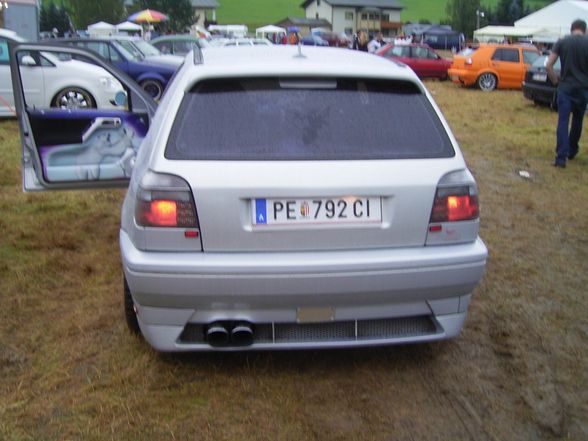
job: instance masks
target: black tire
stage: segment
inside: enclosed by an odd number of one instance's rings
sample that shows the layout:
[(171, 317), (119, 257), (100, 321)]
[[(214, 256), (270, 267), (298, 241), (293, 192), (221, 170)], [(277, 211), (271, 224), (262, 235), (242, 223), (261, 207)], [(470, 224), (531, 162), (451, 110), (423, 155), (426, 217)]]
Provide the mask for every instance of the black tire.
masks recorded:
[(140, 85), (155, 101), (161, 98), (164, 89), (162, 84), (158, 80), (152, 79), (146, 79), (141, 81)]
[(124, 280), (124, 309), (127, 326), (130, 332), (135, 335), (140, 335), (140, 329), (136, 313), (134, 308), (134, 304), (128, 284), (125, 277)]
[(84, 89), (72, 86), (63, 89), (56, 94), (52, 101), (51, 107), (67, 109), (79, 109), (96, 108), (96, 102), (93, 96), (89, 92)]
[(496, 89), (498, 83), (497, 78), (494, 74), (487, 72), (480, 74), (477, 80), (477, 85), (479, 89), (483, 91), (488, 92), (492, 91)]

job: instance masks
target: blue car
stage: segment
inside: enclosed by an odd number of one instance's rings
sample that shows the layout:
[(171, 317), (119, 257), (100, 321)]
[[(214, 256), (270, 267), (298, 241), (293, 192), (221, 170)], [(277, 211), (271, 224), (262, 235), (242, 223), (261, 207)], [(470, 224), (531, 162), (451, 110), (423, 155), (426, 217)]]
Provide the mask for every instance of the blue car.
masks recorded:
[(142, 58), (137, 53), (132, 53), (126, 49), (117, 41), (106, 38), (86, 38), (82, 39), (61, 39), (54, 42), (92, 50), (124, 72), (137, 82), (154, 100), (158, 100), (162, 95), (164, 90), (177, 68), (168, 64), (160, 63)]
[(317, 35), (311, 34), (301, 39), (301, 43), (304, 45), (319, 46), (329, 47), (329, 43), (324, 39)]

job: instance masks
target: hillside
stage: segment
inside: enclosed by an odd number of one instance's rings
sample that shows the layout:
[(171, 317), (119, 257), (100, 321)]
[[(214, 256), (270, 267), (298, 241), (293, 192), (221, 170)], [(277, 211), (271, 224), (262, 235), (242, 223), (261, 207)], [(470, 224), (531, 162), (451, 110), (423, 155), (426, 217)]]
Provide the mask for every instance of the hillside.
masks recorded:
[[(289, 16), (303, 17), (304, 11), (300, 6), (304, 0), (218, 0), (220, 4), (217, 14), (217, 21), (222, 24), (247, 24), (251, 30), (259, 26), (277, 22)], [(446, 17), (445, 10), (447, 0), (400, 0), (405, 6), (401, 16), (403, 22), (410, 21), (414, 22), (422, 19), (426, 19), (432, 22), (438, 22)], [(525, 0), (531, 7), (538, 8), (545, 4), (547, 0)], [(494, 7), (500, 0), (482, 0), (482, 4)]]

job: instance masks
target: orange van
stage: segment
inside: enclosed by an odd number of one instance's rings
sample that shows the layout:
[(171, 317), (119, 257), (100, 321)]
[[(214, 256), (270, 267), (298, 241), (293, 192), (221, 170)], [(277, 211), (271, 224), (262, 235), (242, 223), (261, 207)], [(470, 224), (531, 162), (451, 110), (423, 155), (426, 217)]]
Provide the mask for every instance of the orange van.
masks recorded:
[(452, 64), (448, 72), (448, 76), (454, 83), (466, 86), (476, 86), (485, 91), (491, 91), (497, 88), (502, 89), (521, 89), (527, 68), (541, 54), (535, 47), (527, 45), (493, 44), (488, 44), (477, 47), (467, 48), (454, 56)]

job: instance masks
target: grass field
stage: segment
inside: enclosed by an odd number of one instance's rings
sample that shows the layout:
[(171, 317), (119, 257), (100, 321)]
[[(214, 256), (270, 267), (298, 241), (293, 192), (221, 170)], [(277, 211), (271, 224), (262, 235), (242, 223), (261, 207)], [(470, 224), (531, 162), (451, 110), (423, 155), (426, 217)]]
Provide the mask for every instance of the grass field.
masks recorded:
[[(126, 330), (123, 316), (121, 267), (117, 241), (122, 190), (86, 191), (23, 194), (21, 188), (18, 129), (14, 120), (0, 120), (0, 402), (0, 440), (336, 440), (510, 440), (583, 440), (588, 435), (588, 297), (585, 290), (588, 285), (588, 139), (585, 135), (580, 155), (564, 170), (552, 168), (556, 114), (527, 102), (518, 91), (483, 92), (458, 88), (454, 84), (431, 81), (426, 84), (449, 121), (480, 187), (481, 235), (491, 251), (486, 276), (474, 294), (464, 331), (458, 339), (442, 343), (346, 351), (174, 355), (159, 355)], [(530, 179), (521, 178), (519, 170), (529, 171)]]
[[(304, 10), (299, 6), (304, 2), (300, 0), (221, 0), (217, 13), (217, 21), (222, 24), (247, 24), (251, 32), (257, 27), (275, 23), (289, 16), (304, 17)], [(401, 20), (405, 22), (409, 21), (414, 22), (424, 19), (437, 23), (446, 18), (446, 6), (447, 0), (399, 0), (405, 7), (401, 14)], [(525, 4), (537, 9), (548, 2), (545, 0), (526, 0)], [(482, 8), (495, 7), (499, 0), (482, 0)]]

